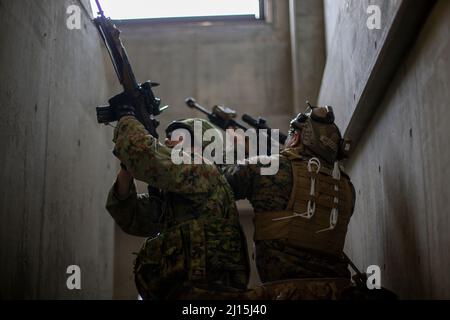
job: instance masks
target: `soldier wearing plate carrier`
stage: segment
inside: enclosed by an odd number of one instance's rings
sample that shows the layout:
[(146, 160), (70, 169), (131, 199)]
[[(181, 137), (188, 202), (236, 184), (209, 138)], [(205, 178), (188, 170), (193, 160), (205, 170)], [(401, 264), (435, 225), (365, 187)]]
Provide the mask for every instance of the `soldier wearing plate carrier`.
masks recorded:
[(355, 201), (355, 191), (348, 175), (343, 172), (339, 163), (343, 156), (348, 145), (343, 139), (338, 128), (334, 123), (334, 114), (331, 107), (309, 107), (308, 112), (299, 114), (290, 124), (290, 132), (283, 151), (278, 155), (273, 155), (279, 159), (279, 171), (273, 176), (264, 176), (260, 174), (260, 164), (235, 165), (225, 168), (225, 176), (232, 187), (237, 200), (247, 198), (251, 203), (255, 212), (255, 232), (254, 236), (256, 263), (263, 285), (249, 292), (249, 298), (263, 299), (341, 299), (343, 290), (351, 285), (347, 259), (344, 257), (343, 250), (348, 224), (353, 213)]

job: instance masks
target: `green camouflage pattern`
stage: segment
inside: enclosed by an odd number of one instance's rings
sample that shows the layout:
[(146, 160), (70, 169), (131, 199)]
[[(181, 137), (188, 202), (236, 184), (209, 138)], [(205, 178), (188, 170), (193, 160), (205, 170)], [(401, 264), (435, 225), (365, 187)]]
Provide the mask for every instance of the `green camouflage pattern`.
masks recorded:
[[(256, 263), (261, 280), (265, 282), (297, 278), (320, 278), (351, 277), (346, 262), (338, 258), (311, 251), (295, 249), (286, 245), (285, 240), (269, 240), (267, 241), (255, 241), (255, 255)], [(264, 176), (260, 175), (260, 164), (248, 164), (227, 166), (223, 168), (223, 172), (234, 192), (236, 200), (249, 199), (254, 209), (255, 215), (261, 212), (280, 211), (287, 209), (293, 186), (293, 172), (291, 162), (286, 155), (292, 152), (310, 157), (308, 151), (301, 148), (286, 149), (279, 154), (271, 157), (279, 157), (279, 170), (277, 174)]]
[(245, 237), (241, 228), (233, 194), (229, 184), (215, 165), (208, 163), (197, 165), (174, 165), (170, 158), (171, 149), (163, 145), (150, 135), (134, 117), (123, 117), (115, 128), (114, 140), (115, 144), (114, 153), (128, 169), (136, 179), (148, 183), (150, 187), (160, 189), (162, 193), (138, 195), (133, 185), (127, 199), (119, 199), (112, 188), (107, 199), (107, 209), (118, 224), (126, 232), (133, 235), (148, 237), (138, 255), (135, 264), (136, 283), (139, 291), (144, 298), (153, 299), (164, 299), (177, 296), (179, 288), (188, 288), (195, 284), (201, 287), (214, 288), (220, 291), (227, 288), (246, 289), (249, 275), (248, 258)]
[[(225, 291), (219, 292), (193, 287), (190, 288), (177, 297), (182, 300), (189, 300), (193, 297), (200, 300), (271, 300), (356, 300), (354, 299), (363, 300), (368, 299), (361, 293), (355, 291), (359, 289), (347, 278), (323, 278), (319, 279), (294, 279), (265, 283), (245, 291)], [(348, 296), (350, 291), (353, 296)]]
[(370, 290), (366, 287), (358, 286), (348, 278), (314, 278), (310, 279), (292, 279), (265, 283), (244, 291), (216, 291), (195, 287), (186, 288), (183, 292), (177, 295), (177, 298), (181, 300), (190, 300), (194, 299), (203, 300), (245, 300), (258, 301), (262, 300), (266, 301), (271, 300), (341, 300), (364, 301), (378, 301), (382, 300), (389, 301), (393, 301), (398, 299), (397, 295), (388, 289), (382, 288), (378, 290)]
[(326, 161), (329, 165), (333, 165), (337, 158), (342, 137), (338, 128), (335, 124), (327, 124), (318, 122), (311, 119), (309, 119), (300, 125), (301, 139), (301, 143), (308, 152), (312, 155), (319, 158), (322, 162)]
[(267, 283), (255, 288), (247, 293), (247, 296), (252, 300), (340, 300), (343, 291), (352, 286), (351, 282), (349, 278), (323, 278), (319, 279), (292, 279)]
[[(189, 118), (187, 119), (183, 119), (172, 122), (166, 129), (166, 134), (170, 132), (167, 131), (173, 131), (184, 126), (188, 126), (192, 131), (191, 135), (195, 138), (199, 138), (200, 137), (195, 137), (193, 132), (194, 130), (194, 122), (200, 122), (201, 124), (202, 133), (201, 138), (203, 138), (208, 130), (212, 130), (216, 131), (215, 137), (219, 138), (218, 144), (222, 145), (224, 144), (222, 131), (213, 124), (205, 119), (199, 118)], [(205, 148), (213, 142), (206, 140), (198, 141), (198, 144)]]
[(325, 160), (329, 165), (334, 165), (334, 163), (338, 158), (342, 143), (342, 136), (339, 129), (334, 122), (335, 117), (331, 106), (322, 107), (313, 107), (308, 102), (308, 108), (306, 113), (299, 113), (290, 123), (290, 134), (293, 132), (299, 132), (301, 136), (300, 146), (306, 151), (308, 151), (315, 157), (319, 157), (321, 161)]

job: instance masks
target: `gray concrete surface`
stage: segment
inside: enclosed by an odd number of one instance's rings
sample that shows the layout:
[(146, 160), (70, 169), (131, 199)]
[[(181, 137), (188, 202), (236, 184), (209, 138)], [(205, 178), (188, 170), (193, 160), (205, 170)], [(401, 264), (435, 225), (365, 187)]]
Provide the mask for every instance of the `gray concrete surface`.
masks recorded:
[[(338, 123), (345, 133), (346, 137), (352, 140), (355, 145), (379, 104), (395, 74), (399, 65), (407, 54), (430, 11), (435, 1), (408, 0), (406, 1), (348, 1), (341, 4), (340, 10), (336, 10), (336, 2), (332, 5), (327, 16), (337, 14), (338, 18), (330, 18), (330, 23), (335, 23), (335, 30), (331, 40), (327, 41), (331, 46), (323, 79), (320, 97), (320, 104), (334, 105), (342, 109), (344, 116), (338, 119)], [(367, 22), (372, 13), (368, 10), (370, 4), (379, 7), (380, 19), (380, 29), (369, 29)]]
[[(448, 232), (450, 221), (448, 217), (449, 197), (447, 182), (449, 175), (450, 150), (448, 144), (450, 114), (448, 110), (450, 75), (449, 55), (450, 7), (448, 1), (443, 0), (438, 3), (429, 17), (414, 46), (400, 64), (394, 79), (376, 112), (359, 138), (359, 143), (347, 167), (357, 190), (357, 202), (345, 248), (357, 265), (363, 270), (371, 264), (380, 265), (382, 272), (382, 285), (393, 290), (403, 298), (450, 299), (449, 255), (450, 241)], [(334, 60), (338, 53), (343, 64), (341, 71), (327, 66), (322, 91), (329, 87), (334, 91), (321, 93), (322, 100), (340, 106), (336, 111), (341, 123), (346, 123), (352, 115), (351, 105), (358, 103), (358, 94), (353, 98), (354, 89), (365, 85), (362, 66), (369, 66), (375, 54), (374, 41), (381, 46), (377, 39), (381, 34), (367, 35), (363, 39), (351, 29), (366, 23), (363, 8), (358, 9), (360, 16), (354, 11), (361, 5), (346, 7), (343, 0), (338, 14), (353, 14), (355, 20), (349, 23), (343, 15), (336, 18), (335, 37), (341, 39), (342, 45), (338, 45), (336, 39), (332, 40), (333, 46), (328, 58)], [(384, 1), (390, 5), (383, 12), (389, 18), (395, 11), (395, 1)]]
[(307, 100), (316, 105), (321, 83), (326, 60), (324, 12), (323, 1), (311, 0), (301, 0), (303, 1), (290, 0), (290, 15), (291, 37), (293, 77), (293, 108), (297, 113), (305, 110)]
[[(333, 3), (330, 8), (324, 11), (329, 12), (327, 22), (335, 25), (327, 27), (327, 36), (329, 45), (326, 65), (319, 97), (319, 105), (332, 105), (340, 112), (337, 122), (342, 131), (346, 131), (366, 85), (373, 71), (382, 48), (402, 1), (398, 0), (387, 1), (383, 0), (370, 1), (366, 0), (337, 0), (340, 4)], [(382, 15), (382, 30), (369, 30), (366, 25), (367, 20), (369, 16), (366, 11), (369, 4), (375, 4), (380, 7)]]
[(346, 9), (344, 5), (342, 0), (323, 0), (324, 14), (325, 39), (326, 49), (327, 54), (331, 49), (332, 42), (335, 28), (338, 20), (341, 15), (339, 11)]
[[(66, 8), (74, 1), (24, 1), (2, 0), (0, 4), (0, 19), (2, 26), (0, 33), (0, 106), (1, 113), (0, 130), (0, 180), (2, 184), (0, 195), (0, 297), (10, 299), (59, 298), (75, 299), (98, 298), (112, 298), (113, 255), (113, 222), (104, 209), (105, 192), (112, 181), (116, 163), (110, 154), (112, 131), (98, 125), (95, 118), (95, 107), (102, 102), (101, 97), (109, 95), (105, 73), (105, 62), (97, 32), (84, 14), (82, 18), (82, 29), (70, 31), (66, 28)], [(66, 268), (70, 265), (81, 266), (81, 290), (69, 291), (66, 286)]]

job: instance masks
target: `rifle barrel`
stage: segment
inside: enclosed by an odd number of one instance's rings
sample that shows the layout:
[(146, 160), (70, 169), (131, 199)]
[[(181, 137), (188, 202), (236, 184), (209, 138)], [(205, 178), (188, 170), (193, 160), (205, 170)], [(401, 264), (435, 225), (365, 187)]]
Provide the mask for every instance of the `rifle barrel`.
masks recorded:
[(213, 115), (205, 108), (196, 102), (196, 100), (192, 98), (187, 98), (185, 102), (186, 103), (188, 107), (196, 109), (209, 116)]
[(244, 122), (257, 129), (270, 129), (266, 124), (265, 120), (260, 118), (257, 120), (247, 114), (242, 115), (242, 119)]
[(249, 129), (247, 128), (238, 122), (234, 120), (232, 120), (232, 124), (237, 127), (245, 131)]
[(104, 16), (104, 11), (103, 11), (101, 6), (99, 0), (95, 0), (96, 3), (99, 10), (98, 14), (102, 16)]

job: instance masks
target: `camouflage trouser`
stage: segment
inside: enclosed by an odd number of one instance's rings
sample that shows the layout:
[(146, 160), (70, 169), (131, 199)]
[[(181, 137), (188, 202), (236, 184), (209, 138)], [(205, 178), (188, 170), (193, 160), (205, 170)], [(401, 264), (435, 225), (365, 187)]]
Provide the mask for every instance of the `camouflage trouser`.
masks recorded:
[[(135, 281), (136, 287), (142, 299), (147, 300), (216, 300), (231, 299), (235, 297), (240, 297), (244, 290), (228, 286), (222, 283), (212, 282), (204, 282), (200, 284), (199, 282), (192, 283), (181, 276), (175, 277), (169, 281), (160, 282), (157, 286), (153, 285), (158, 281), (150, 281), (141, 274), (137, 273), (135, 275)], [(241, 276), (241, 272), (229, 273), (230, 277), (238, 278)]]
[(248, 299), (253, 300), (335, 300), (340, 299), (340, 293), (351, 285), (350, 279), (340, 278), (330, 278), (328, 279), (296, 279), (273, 282), (264, 284), (255, 288), (248, 293)]
[[(245, 291), (234, 290), (222, 291), (185, 285), (178, 290), (165, 298), (169, 300), (396, 300), (397, 296), (392, 292), (383, 288), (380, 290), (370, 290), (355, 285), (349, 279), (343, 278), (325, 278), (321, 279), (296, 279), (267, 283)], [(149, 297), (142, 296), (145, 299)]]
[(337, 258), (304, 250), (295, 249), (284, 245), (283, 241), (277, 240), (271, 240), (269, 241), (258, 241), (256, 244), (256, 262), (260, 278), (264, 283), (286, 279), (335, 278), (350, 278), (350, 273), (347, 262)]
[(341, 298), (341, 292), (352, 285), (349, 279), (341, 278), (329, 279), (296, 279), (267, 283), (245, 291), (237, 291), (231, 292), (217, 291), (200, 288), (192, 287), (176, 296), (171, 298), (182, 300), (336, 300)]
[(139, 282), (137, 282), (138, 291), (144, 300), (237, 300), (246, 299), (243, 295), (246, 291), (235, 289), (229, 289), (226, 291), (215, 288), (200, 287), (187, 283), (180, 283), (177, 289), (172, 291), (164, 296), (154, 296), (153, 291), (143, 288)]
[[(176, 299), (191, 288), (200, 285), (205, 286), (209, 289), (213, 288), (217, 291), (234, 290), (228, 288), (239, 288), (243, 290), (247, 287), (249, 272), (247, 265), (247, 251), (244, 245), (245, 236), (240, 237), (241, 229), (235, 230), (223, 229), (222, 224), (216, 225), (210, 222), (208, 226), (199, 219), (194, 219), (167, 229), (154, 238), (148, 238), (144, 243), (135, 260), (134, 267), (135, 280), (138, 291), (143, 299), (160, 300)], [(221, 241), (213, 235), (225, 232), (228, 236), (227, 241)]]

